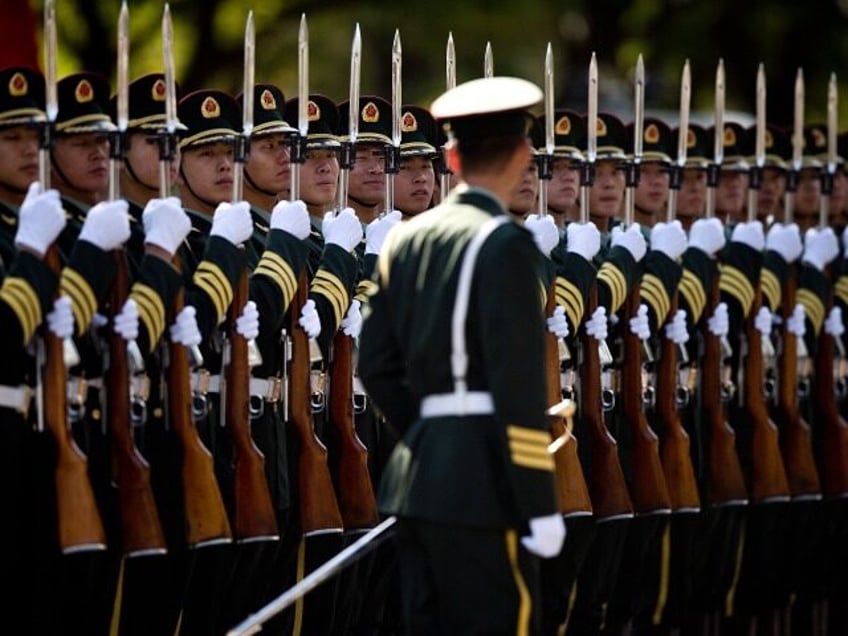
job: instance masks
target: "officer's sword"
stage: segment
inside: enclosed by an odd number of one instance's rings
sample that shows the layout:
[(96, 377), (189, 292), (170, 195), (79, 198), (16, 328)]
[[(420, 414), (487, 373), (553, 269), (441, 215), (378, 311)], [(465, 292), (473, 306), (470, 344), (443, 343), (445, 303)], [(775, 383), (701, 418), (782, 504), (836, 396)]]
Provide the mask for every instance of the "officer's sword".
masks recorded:
[[(446, 90), (448, 91), (456, 87), (456, 59), (454, 42), (452, 32), (449, 32), (446, 45)], [(446, 151), (443, 146), (440, 150), (442, 154), (440, 169), (440, 200), (444, 201), (450, 188), (450, 182), (451, 172), (447, 163)]]
[(391, 72), (392, 94), (391, 110), (392, 114), (392, 129), (391, 146), (386, 149), (385, 160), (386, 186), (386, 200), (384, 213), (394, 211), (394, 187), (395, 177), (399, 170), (400, 158), (401, 127), (402, 89), (402, 50), (399, 30), (395, 29), (392, 50), (392, 68)]
[(340, 164), (341, 170), (338, 194), (338, 210), (344, 209), (347, 205), (347, 201), (349, 185), (349, 173), (355, 162), (356, 156), (355, 145), (358, 137), (359, 115), (359, 97), (361, 54), (361, 38), (359, 25), (357, 22), (351, 48), (350, 71), (348, 139), (342, 142)]

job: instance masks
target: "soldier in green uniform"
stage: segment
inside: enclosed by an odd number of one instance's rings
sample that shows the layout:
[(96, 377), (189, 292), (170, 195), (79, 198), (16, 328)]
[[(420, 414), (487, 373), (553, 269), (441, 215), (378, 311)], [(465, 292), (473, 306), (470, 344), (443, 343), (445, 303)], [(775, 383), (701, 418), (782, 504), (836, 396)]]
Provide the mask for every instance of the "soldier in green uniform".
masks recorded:
[(401, 110), (401, 137), (399, 170), (394, 179), (394, 207), (402, 213), (404, 221), (411, 218), (431, 207), (435, 188), (435, 174), (433, 162), (437, 154), (436, 126), (431, 114), (424, 108), (414, 105), (404, 105)]
[[(634, 222), (647, 229), (651, 228), (657, 223), (665, 220), (665, 214), (669, 196), (670, 182), (670, 169), (672, 161), (672, 130), (663, 120), (653, 117), (645, 117), (643, 124), (643, 150), (639, 170), (639, 180), (634, 192)], [(632, 145), (634, 124), (630, 123), (626, 128), (625, 135)]]

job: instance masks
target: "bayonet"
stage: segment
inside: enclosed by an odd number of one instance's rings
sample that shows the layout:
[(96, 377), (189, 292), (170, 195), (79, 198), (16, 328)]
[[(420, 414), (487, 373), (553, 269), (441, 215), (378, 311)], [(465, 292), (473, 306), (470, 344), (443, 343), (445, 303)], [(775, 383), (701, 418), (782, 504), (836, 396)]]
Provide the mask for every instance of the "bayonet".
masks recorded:
[(674, 220), (676, 216), (677, 197), (681, 184), (687, 158), (687, 148), (691, 94), (691, 80), (689, 59), (685, 60), (681, 78), (677, 154), (676, 159), (671, 172), (669, 197), (667, 211), (667, 218), (669, 222)]
[(756, 117), (755, 140), (755, 158), (754, 165), (749, 168), (748, 203), (748, 222), (756, 220), (758, 203), (758, 193), (761, 181), (763, 168), (765, 164), (765, 139), (766, 117), (766, 84), (764, 66), (761, 62), (758, 67), (756, 82)]
[(799, 66), (796, 75), (794, 90), (793, 128), (791, 141), (792, 145), (792, 156), (790, 168), (788, 172), (784, 197), (784, 219), (787, 224), (792, 223), (794, 211), (794, 198), (802, 166), (804, 139), (803, 131), (805, 115), (804, 111), (805, 89), (803, 71)]
[[(456, 62), (454, 40), (451, 32), (449, 32), (446, 47), (446, 90), (450, 90), (456, 87)], [(447, 164), (447, 160), (445, 148), (440, 149), (442, 155), (442, 159), (440, 169), (440, 200), (443, 202), (450, 188), (450, 180), (451, 172)]]
[(43, 128), (41, 144), (39, 155), (39, 178), (42, 188), (46, 191), (50, 186), (50, 150), (52, 145), (54, 128), (58, 112), (56, 65), (57, 47), (55, 0), (45, 0), (44, 9), (44, 41), (45, 63), (45, 107), (47, 120)]
[[(832, 72), (829, 79), (827, 97), (827, 150), (825, 170), (823, 175), (820, 202), (820, 217), (819, 224), (822, 228), (828, 226), (830, 197), (832, 192), (834, 175), (837, 167), (837, 136), (838, 92), (836, 74)], [(839, 341), (839, 337), (833, 340)]]
[(538, 203), (539, 216), (547, 215), (547, 185), (552, 176), (554, 146), (554, 94), (553, 77), (554, 73), (552, 48), (549, 41), (546, 49), (544, 73), (544, 153), (538, 155), (538, 178), (539, 182)]
[(392, 113), (392, 128), (391, 147), (386, 149), (385, 165), (386, 179), (386, 211), (394, 210), (394, 178), (399, 170), (400, 156), (401, 132), (402, 82), (402, 49), (399, 31), (396, 29), (393, 41), (392, 52), (392, 69), (391, 73), (392, 91), (392, 101), (391, 105)]
[(707, 176), (706, 218), (712, 218), (715, 213), (715, 191), (717, 187), (723, 158), (723, 139), (725, 96), (725, 77), (723, 60), (719, 59), (716, 72), (715, 87), (715, 98), (713, 153), (713, 160), (708, 167)]
[(124, 157), (126, 132), (128, 125), (128, 71), (129, 49), (129, 23), (128, 8), (125, 0), (121, 4), (118, 23), (117, 54), (117, 75), (116, 116), (117, 130), (113, 136), (110, 155), (110, 174), (108, 192), (109, 200), (115, 200), (119, 197), (120, 166)]
[(338, 210), (346, 208), (349, 180), (349, 172), (355, 162), (355, 145), (358, 137), (359, 115), (359, 99), (361, 52), (361, 39), (359, 23), (355, 28), (351, 50), (350, 71), (348, 139), (342, 145), (342, 155), (340, 163), (341, 170), (339, 192), (339, 201)]
[(494, 72), (493, 67), (493, 53), (491, 43), (487, 41), (486, 47), (484, 53), (484, 77), (489, 78), (493, 77)]
[(252, 9), (248, 14), (245, 27), (242, 116), (242, 131), (236, 136), (234, 149), (233, 192), (232, 196), (235, 203), (243, 199), (243, 187), (244, 165), (247, 159), (249, 145), (253, 127), (255, 40), (255, 31), (253, 13)]
[(626, 173), (625, 208), (624, 226), (628, 227), (633, 223), (635, 202), (634, 197), (635, 190), (639, 183), (640, 167), (643, 152), (644, 118), (644, 65), (641, 52), (637, 59), (634, 80), (634, 107), (633, 156), (627, 167)]
[(580, 213), (581, 223), (587, 223), (589, 219), (589, 191), (594, 181), (594, 170), (597, 152), (597, 114), (598, 72), (596, 56), (594, 50), (590, 60), (588, 76), (588, 91), (586, 128), (587, 132), (586, 159), (582, 164), (581, 179)]
[(309, 56), (309, 37), (306, 16), (302, 13), (298, 36), (298, 87), (297, 94), (298, 98), (297, 119), (298, 134), (292, 137), (292, 150), (290, 154), (290, 163), (292, 171), (290, 190), (290, 200), (294, 201), (300, 198), (300, 167), (306, 157), (306, 146), (309, 126), (308, 114)]
[(164, 198), (171, 194), (170, 166), (176, 151), (176, 126), (177, 122), (176, 87), (173, 51), (173, 31), (169, 6), (166, 2), (164, 9), (161, 26), (165, 90), (165, 130), (158, 135), (160, 155), (159, 160), (159, 171), (160, 197)]

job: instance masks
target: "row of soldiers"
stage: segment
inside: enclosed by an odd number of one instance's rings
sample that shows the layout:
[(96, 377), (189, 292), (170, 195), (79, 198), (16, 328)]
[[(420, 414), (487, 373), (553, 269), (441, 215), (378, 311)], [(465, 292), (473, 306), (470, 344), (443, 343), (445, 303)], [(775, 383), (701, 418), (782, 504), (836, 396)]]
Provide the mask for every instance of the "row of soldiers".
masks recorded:
[[(290, 202), (298, 104), (269, 83), (255, 86), (253, 128), (244, 169), (244, 202), (233, 200), (233, 162), (243, 100), (216, 90), (196, 91), (179, 100), (179, 149), (168, 165), (180, 197), (161, 197), (162, 138), (166, 131), (164, 77), (155, 73), (132, 82), (117, 198), (108, 199), (116, 103), (104, 78), (86, 72), (69, 76), (58, 83), (59, 110), (49, 154), (53, 191), (36, 184), (45, 118), (43, 77), (28, 68), (9, 68), (1, 72), (3, 259), (8, 268), (0, 296), (12, 363), (3, 370), (4, 490), (14, 503), (7, 527), (12, 587), (7, 615), (31, 633), (221, 633), (324, 561), (364, 528), (362, 524), (313, 529), (304, 520), (304, 478), (298, 466), (308, 444), (292, 427), (291, 394), (304, 388), (285, 383), (295, 356), (310, 358), (309, 396), (316, 434), (327, 445), (338, 499), (345, 485), (338, 478), (339, 441), (330, 421), (328, 376), (340, 336), (357, 337), (376, 256), (390, 227), (439, 201), (440, 135), (426, 108), (403, 107), (399, 172), (387, 177), (386, 159), (391, 143), (391, 104), (375, 95), (360, 98), (355, 162), (340, 166), (351, 105), (310, 94), (302, 163), (296, 164), (298, 200)], [(539, 152), (509, 208), (550, 258), (550, 335), (564, 344), (554, 363), (560, 392), (576, 398), (573, 435), (556, 457), (578, 452), (578, 472), (560, 486), (569, 535), (561, 556), (543, 562), (544, 599), (540, 614), (545, 633), (604, 633), (683, 629), (693, 633), (736, 633), (758, 624), (822, 633), (828, 620), (839, 626), (841, 535), (845, 532), (839, 439), (825, 423), (845, 405), (834, 391), (834, 342), (842, 347), (841, 242), (833, 228), (817, 227), (822, 195), (828, 199), (832, 227), (843, 226), (845, 190), (841, 165), (821, 194), (826, 145), (822, 127), (808, 126), (803, 168), (793, 176), (787, 132), (769, 126), (767, 159), (753, 200), (748, 195), (753, 133), (732, 122), (723, 128), (724, 162), (713, 172), (712, 131), (689, 126), (687, 164), (675, 189), (677, 220), (665, 219), (674, 173), (675, 132), (658, 119), (645, 119), (638, 179), (631, 160), (634, 131), (609, 113), (598, 115), (596, 160), (586, 172), (586, 118), (558, 110), (550, 179), (545, 179), (539, 120), (532, 126)], [(215, 461), (215, 473), (230, 521), (236, 526), (236, 450), (222, 398), (230, 339), (254, 340), (262, 360), (251, 367), (251, 436), (264, 456), (264, 471), (276, 518), (276, 534), (196, 545), (187, 538), (181, 450), (175, 438), (167, 343), (200, 347), (203, 363), (192, 374), (196, 428)], [(74, 338), (80, 359), (70, 361), (68, 423), (81, 447), (106, 531), (104, 545), (63, 552), (57, 533), (54, 443), (38, 424), (39, 408), (28, 409), (39, 375), (32, 341), (42, 322), (58, 339)], [(135, 382), (132, 390), (146, 407), (132, 418), (134, 438), (147, 461), (166, 546), (153, 554), (127, 549), (107, 400), (109, 339), (117, 336), (139, 347), (147, 383)], [(390, 545), (311, 594), (265, 629), (288, 633), (395, 633), (399, 630)], [(788, 405), (762, 388), (786, 382), (787, 371), (777, 363), (796, 341), (806, 346), (801, 361), (816, 359), (816, 374), (799, 365), (790, 392), (807, 422), (816, 480), (795, 480)], [(395, 440), (390, 424), (373, 411), (353, 378), (357, 431), (368, 450), (368, 474), (375, 490), (385, 458)], [(763, 486), (758, 422), (757, 397), (779, 428), (779, 483)], [(685, 432), (696, 494), (683, 492), (687, 474), (664, 451), (675, 433), (659, 407), (670, 391)], [(721, 377), (709, 377), (702, 364), (715, 343), (728, 345), (720, 354)], [(130, 273), (127, 299), (110, 296), (122, 258)], [(291, 351), (290, 336), (300, 327), (315, 341), (310, 351)], [(671, 387), (656, 379), (662, 362), (678, 358)], [(716, 410), (731, 441), (728, 452), (711, 424)], [(44, 258), (55, 242), (62, 257), (61, 269), (50, 270)], [(636, 214), (630, 227), (619, 224), (629, 191)], [(249, 270), (248, 294), (235, 306), (240, 277)], [(307, 299), (295, 304), (303, 270), (309, 275)], [(734, 492), (718, 485), (737, 471), (742, 479)], [(386, 211), (387, 178), (392, 179), (393, 210)], [(760, 368), (748, 365), (760, 347), (766, 354)], [(547, 210), (538, 211), (539, 187), (546, 188)], [(340, 176), (347, 180), (346, 200), (338, 202)], [(702, 218), (711, 196), (717, 218)], [(646, 457), (662, 470), (646, 472)]]

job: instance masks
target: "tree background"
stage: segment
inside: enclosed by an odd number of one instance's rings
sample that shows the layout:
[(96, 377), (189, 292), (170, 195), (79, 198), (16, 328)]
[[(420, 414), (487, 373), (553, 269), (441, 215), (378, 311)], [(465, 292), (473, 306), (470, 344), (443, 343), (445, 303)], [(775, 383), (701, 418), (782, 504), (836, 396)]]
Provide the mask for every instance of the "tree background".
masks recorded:
[[(767, 80), (767, 115), (770, 122), (788, 126), (792, 123), (794, 82), (798, 68), (804, 69), (806, 122), (825, 121), (827, 84), (831, 72), (848, 81), (848, 0), (746, 0), (426, 0), (170, 0), (174, 24), (177, 79), (184, 92), (207, 86), (239, 93), (242, 79), (244, 25), (248, 11), (253, 9), (256, 29), (256, 80), (276, 83), (289, 98), (297, 92), (297, 37), (301, 16), (306, 15), (310, 38), (310, 91), (323, 93), (340, 102), (348, 98), (349, 56), (355, 25), (359, 24), (363, 41), (361, 93), (391, 97), (391, 48), (395, 29), (400, 31), (403, 51), (403, 101), (427, 106), (445, 87), (445, 51), (449, 32), (455, 41), (457, 82), (481, 76), (486, 42), (492, 45), (495, 74), (519, 76), (543, 84), (545, 50), (549, 41), (555, 54), (555, 103), (585, 113), (588, 62), (595, 51), (599, 66), (599, 110), (618, 113), (625, 121), (633, 120), (632, 72), (640, 52), (646, 68), (645, 107), (675, 125), (679, 101), (681, 72), (686, 58), (691, 65), (693, 118), (710, 121), (713, 112), (715, 72), (720, 57), (726, 66), (727, 109), (749, 119), (754, 109), (757, 64), (764, 63)], [(119, 0), (56, 0), (60, 76), (80, 70), (98, 71), (113, 80)], [(40, 63), (42, 0), (0, 0), (0, 63)], [(162, 69), (160, 26), (164, 3), (160, 0), (128, 0), (131, 33), (130, 78)], [(840, 85), (840, 129), (848, 129), (848, 107), (845, 90)]]

